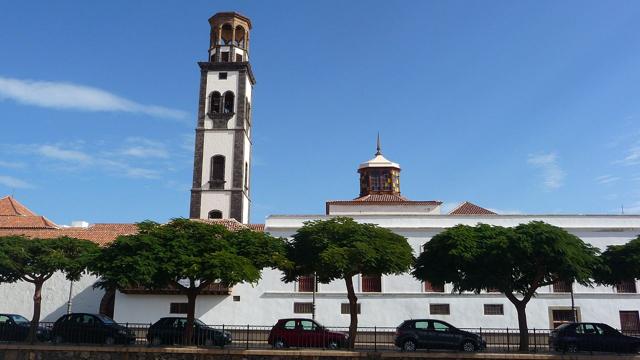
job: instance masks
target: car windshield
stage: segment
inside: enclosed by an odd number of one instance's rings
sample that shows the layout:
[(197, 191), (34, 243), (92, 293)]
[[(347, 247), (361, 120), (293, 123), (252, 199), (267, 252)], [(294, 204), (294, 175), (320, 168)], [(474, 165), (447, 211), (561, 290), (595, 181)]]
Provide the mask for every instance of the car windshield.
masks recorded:
[(115, 321), (112, 319), (104, 315), (100, 314), (99, 314), (95, 316), (100, 319), (103, 323), (108, 324), (115, 324)]
[(22, 316), (20, 315), (12, 315), (10, 316), (13, 321), (18, 324), (25, 323), (29, 323), (31, 322)]

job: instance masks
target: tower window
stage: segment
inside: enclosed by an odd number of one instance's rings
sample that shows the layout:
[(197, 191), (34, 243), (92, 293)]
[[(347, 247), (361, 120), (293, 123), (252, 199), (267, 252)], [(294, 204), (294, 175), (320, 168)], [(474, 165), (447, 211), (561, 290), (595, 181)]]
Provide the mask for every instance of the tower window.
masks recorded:
[(246, 32), (244, 28), (242, 26), (238, 25), (235, 29), (235, 40), (234, 45), (238, 46), (242, 48), (245, 48), (246, 42), (245, 38), (246, 38), (245, 34)]
[(221, 55), (221, 62), (229, 62), (229, 52), (222, 52)]
[(222, 43), (225, 45), (230, 45), (233, 39), (233, 28), (230, 23), (229, 25), (228, 23), (222, 26), (221, 37)]
[(208, 214), (208, 218), (211, 219), (222, 219), (222, 212), (218, 210), (211, 210)]
[(224, 182), (225, 166), (225, 157), (222, 155), (216, 155), (211, 158), (210, 189), (223, 189), (225, 181)]
[(223, 113), (233, 113), (234, 111), (234, 101), (235, 97), (233, 93), (234, 92), (228, 91), (224, 93), (224, 100)]
[(218, 79), (221, 80), (226, 80), (227, 78), (227, 72), (221, 72), (219, 73), (218, 74)]
[(243, 61), (243, 57), (242, 54), (236, 54), (236, 60), (234, 61), (238, 62), (242, 62)]
[(220, 93), (216, 91), (215, 91), (211, 94), (210, 105), (210, 112), (214, 114), (219, 113), (220, 113), (221, 101), (222, 97)]

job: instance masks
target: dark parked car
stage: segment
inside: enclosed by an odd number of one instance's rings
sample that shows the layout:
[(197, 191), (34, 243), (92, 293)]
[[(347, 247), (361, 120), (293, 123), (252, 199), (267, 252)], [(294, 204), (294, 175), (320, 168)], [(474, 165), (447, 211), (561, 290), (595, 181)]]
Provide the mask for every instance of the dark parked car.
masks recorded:
[(347, 346), (348, 335), (342, 332), (331, 331), (311, 319), (295, 318), (291, 319), (280, 319), (273, 327), (270, 332), (267, 342), (275, 348), (296, 347), (324, 347), (332, 349)]
[[(14, 314), (0, 314), (0, 341), (25, 341), (29, 333), (30, 325), (31, 324), (29, 320), (20, 315)], [(36, 335), (38, 340), (43, 341), (49, 340), (49, 330), (43, 326), (38, 326)]]
[(481, 336), (465, 331), (459, 329), (441, 320), (423, 319), (417, 320), (408, 320), (403, 322), (396, 330), (395, 345), (399, 347), (404, 351), (414, 351), (419, 348), (430, 349), (452, 349), (469, 352), (486, 349), (486, 341)]
[[(183, 317), (166, 317), (160, 319), (149, 328), (147, 335), (147, 339), (150, 345), (175, 344), (180, 344), (184, 343), (184, 335), (187, 318)], [(208, 326), (198, 319), (194, 319), (193, 344), (197, 345), (214, 346), (223, 346), (232, 343), (231, 333), (224, 332)]]
[(560, 326), (550, 333), (549, 342), (551, 348), (557, 351), (568, 352), (589, 351), (620, 352), (627, 352), (636, 353), (640, 351), (640, 338), (630, 336), (626, 336), (608, 325), (600, 323), (568, 323)]
[(130, 329), (118, 324), (110, 318), (101, 314), (74, 313), (61, 316), (55, 323), (51, 331), (51, 338), (56, 343), (70, 342), (75, 343), (98, 343), (110, 345), (113, 344), (131, 344), (135, 342), (136, 338), (134, 332)]

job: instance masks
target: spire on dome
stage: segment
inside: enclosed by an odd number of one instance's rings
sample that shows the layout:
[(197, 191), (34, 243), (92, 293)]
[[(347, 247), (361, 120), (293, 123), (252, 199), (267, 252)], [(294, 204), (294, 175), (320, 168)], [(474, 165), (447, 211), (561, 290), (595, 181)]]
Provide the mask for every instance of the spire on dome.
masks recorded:
[(377, 138), (377, 152), (375, 154), (376, 156), (381, 155), (382, 155), (381, 149), (381, 145), (379, 132), (378, 131)]

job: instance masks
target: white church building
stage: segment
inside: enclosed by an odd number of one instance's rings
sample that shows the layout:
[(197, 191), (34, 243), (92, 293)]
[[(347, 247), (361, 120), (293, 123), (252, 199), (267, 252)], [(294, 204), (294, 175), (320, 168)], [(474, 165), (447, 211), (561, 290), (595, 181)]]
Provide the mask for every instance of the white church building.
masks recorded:
[[(562, 228), (603, 250), (609, 245), (626, 243), (640, 234), (640, 215), (501, 215), (466, 201), (449, 213), (442, 213), (440, 201), (415, 201), (402, 197), (400, 189), (400, 165), (384, 158), (379, 144), (374, 158), (358, 166), (360, 193), (352, 200), (327, 201), (325, 215), (271, 215), (264, 224), (249, 224), (252, 136), (251, 100), (255, 80), (249, 61), (250, 19), (236, 13), (218, 13), (209, 20), (211, 27), (208, 61), (198, 63), (201, 72), (190, 210), (190, 218), (224, 224), (231, 229), (247, 228), (268, 232), (275, 236), (290, 237), (307, 221), (347, 215), (359, 222), (376, 224), (406, 237), (417, 256), (426, 242), (443, 230), (459, 224), (474, 225), (480, 223), (505, 226), (514, 226), (532, 221), (542, 221)], [(395, 327), (408, 318), (438, 318), (464, 328), (517, 328), (517, 318), (514, 306), (500, 293), (454, 293), (450, 284), (424, 284), (408, 274), (394, 276), (355, 276), (354, 281), (360, 307), (359, 326)], [(315, 318), (328, 326), (347, 326), (349, 322), (345, 281), (314, 285), (313, 277), (300, 278), (296, 283), (282, 283), (280, 271), (265, 269), (259, 284), (239, 284), (230, 289), (212, 287), (197, 299), (196, 316), (207, 324), (248, 325), (273, 325), (280, 317), (310, 317), (315, 299)], [(572, 294), (578, 320), (603, 322), (622, 329), (640, 329), (640, 297), (635, 280), (631, 279), (614, 287), (589, 287), (559, 283), (542, 289), (526, 308), (530, 328), (549, 329), (572, 319)], [(136, 288), (105, 295), (98, 290), (89, 289), (95, 279), (86, 278), (76, 284), (75, 293), (91, 294), (81, 308), (72, 307), (74, 311), (112, 311), (115, 321), (133, 323), (151, 323), (161, 317), (184, 313), (186, 298), (169, 290), (152, 293)], [(84, 229), (62, 229), (51, 222), (47, 231), (77, 231), (91, 240), (100, 228), (112, 231), (100, 238), (101, 243), (111, 241), (118, 235), (135, 232), (129, 224), (97, 224)], [(64, 311), (69, 284), (61, 277), (51, 288), (58, 289), (55, 299), (49, 298), (45, 287), (43, 317), (48, 319)], [(0, 297), (3, 309), (31, 316), (30, 303), (12, 301), (14, 292), (29, 284), (0, 285)], [(2, 204), (0, 200), (0, 235), (22, 233), (29, 236), (41, 236), (45, 233), (36, 229), (15, 227), (13, 222), (6, 221), (3, 229)], [(8, 208), (6, 213), (15, 217), (19, 213)]]

